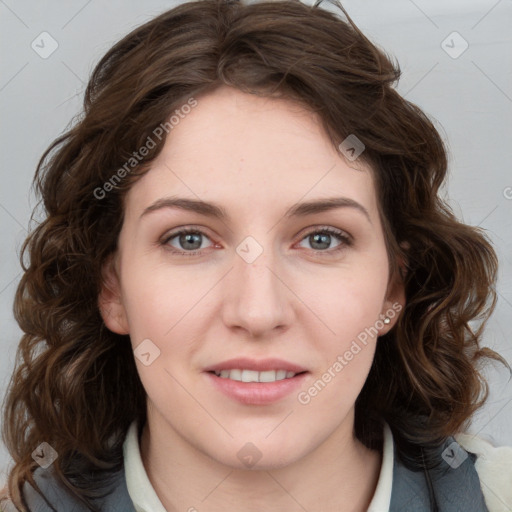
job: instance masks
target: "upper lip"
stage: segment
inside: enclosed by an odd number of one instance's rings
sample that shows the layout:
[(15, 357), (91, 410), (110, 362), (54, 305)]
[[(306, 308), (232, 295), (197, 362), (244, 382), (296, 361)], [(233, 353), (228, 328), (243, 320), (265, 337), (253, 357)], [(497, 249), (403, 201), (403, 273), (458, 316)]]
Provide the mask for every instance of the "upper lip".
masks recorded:
[(234, 369), (244, 369), (256, 371), (282, 370), (291, 371), (295, 373), (299, 373), (307, 371), (307, 370), (299, 365), (277, 358), (268, 358), (259, 360), (241, 357), (243, 358), (236, 358), (227, 360), (207, 367), (204, 371), (218, 371)]

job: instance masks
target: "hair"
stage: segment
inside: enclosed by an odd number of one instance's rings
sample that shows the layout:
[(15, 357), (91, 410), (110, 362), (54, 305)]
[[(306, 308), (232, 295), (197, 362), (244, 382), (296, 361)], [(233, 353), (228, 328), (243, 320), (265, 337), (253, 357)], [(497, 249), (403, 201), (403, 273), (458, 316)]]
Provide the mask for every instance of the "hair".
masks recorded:
[[(394, 88), (401, 76), (400, 66), (363, 35), (337, 0), (332, 0), (348, 21), (320, 6), (321, 0), (310, 7), (297, 0), (265, 1), (248, 4), (226, 0), (201, 0), (183, 3), (140, 26), (114, 45), (96, 65), (85, 92), (84, 108), (70, 128), (50, 144), (38, 163), (33, 183), (44, 207), (44, 219), (28, 234), (19, 257), (24, 272), (15, 295), (14, 316), (23, 332), (4, 404), (3, 439), (14, 461), (7, 487), (12, 501), (26, 511), (22, 487), (27, 480), (34, 486), (33, 472), (37, 467), (30, 453), (45, 440), (59, 453), (53, 465), (57, 479), (93, 511), (110, 474), (123, 468), (122, 444), (131, 421), (146, 421), (146, 395), (138, 375), (129, 338), (107, 330), (99, 310), (98, 298), (102, 283), (102, 266), (115, 251), (122, 223), (125, 193), (150, 167), (166, 140), (155, 136), (155, 128), (164, 125), (175, 110), (224, 84), (260, 96), (293, 100), (317, 115), (335, 148), (352, 133), (366, 146), (358, 161), (368, 165), (375, 182), (388, 255), (390, 276), (402, 276), (407, 301), (393, 329), (380, 338), (370, 372), (355, 405), (355, 436), (369, 448), (382, 443), (382, 420), (390, 425), (400, 457), (418, 469), (428, 463), (428, 454), (448, 437), (468, 426), (472, 415), (487, 399), (488, 386), (481, 374), (481, 360), (492, 358), (510, 366), (497, 353), (480, 345), (483, 329), (496, 304), (497, 257), (483, 230), (459, 222), (439, 194), (447, 172), (447, 150), (431, 120), (416, 105), (402, 98)], [(127, 171), (126, 164), (150, 137), (154, 146)], [(406, 261), (406, 271), (400, 271), (399, 261)]]

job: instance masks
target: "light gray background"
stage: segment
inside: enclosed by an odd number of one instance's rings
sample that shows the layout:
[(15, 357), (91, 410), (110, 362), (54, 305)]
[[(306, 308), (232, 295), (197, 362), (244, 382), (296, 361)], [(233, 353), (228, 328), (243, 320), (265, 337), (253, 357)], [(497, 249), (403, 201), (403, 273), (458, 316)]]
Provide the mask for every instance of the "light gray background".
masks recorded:
[[(512, 241), (512, 171), (510, 151), (512, 125), (512, 0), (348, 0), (342, 3), (359, 27), (376, 43), (398, 59), (403, 73), (398, 89), (405, 97), (419, 105), (434, 119), (450, 150), (450, 175), (446, 193), (455, 212), (467, 224), (484, 227), (492, 239), (500, 259), (499, 302), (485, 334), (485, 344), (497, 350), (512, 364)], [(2, 399), (12, 370), (20, 331), (12, 316), (13, 296), (21, 275), (18, 254), (26, 233), (30, 213), (36, 202), (30, 184), (39, 158), (50, 142), (62, 132), (81, 107), (83, 92), (93, 66), (113, 43), (136, 26), (178, 3), (154, 0), (143, 2), (133, 0), (101, 2), (97, 0), (43, 1), (0, 0), (0, 148), (1, 152), (0, 177), (0, 323), (1, 327), (0, 392)], [(505, 370), (493, 364), (485, 373), (490, 378), (491, 393), (488, 403), (476, 416), (470, 431), (499, 444), (512, 444), (512, 385)], [(31, 47), (33, 40), (42, 48), (40, 33), (47, 31), (59, 47), (44, 60)], [(4, 446), (0, 444), (0, 484), (10, 460)], [(454, 59), (464, 42), (455, 31), (469, 44), (466, 51)], [(49, 50), (49, 39), (45, 39), (44, 48)]]

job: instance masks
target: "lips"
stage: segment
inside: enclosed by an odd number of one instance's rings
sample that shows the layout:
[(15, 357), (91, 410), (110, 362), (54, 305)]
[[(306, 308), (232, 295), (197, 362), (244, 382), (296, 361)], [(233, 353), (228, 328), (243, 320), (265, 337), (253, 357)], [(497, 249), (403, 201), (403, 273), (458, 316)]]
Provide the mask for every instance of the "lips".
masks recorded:
[(307, 369), (299, 365), (282, 359), (274, 358), (270, 358), (258, 360), (247, 358), (234, 358), (206, 367), (204, 371), (217, 373), (227, 370), (246, 370), (259, 372), (274, 371), (279, 371), (292, 372), (295, 374), (306, 372)]
[(303, 366), (279, 358), (270, 358), (259, 360), (244, 358), (235, 358), (205, 368), (204, 373), (209, 383), (226, 396), (240, 403), (247, 405), (264, 405), (276, 402), (290, 395), (300, 387), (309, 373)]
[(281, 400), (288, 398), (298, 391), (309, 374), (309, 372), (305, 372), (293, 375), (293, 377), (271, 382), (245, 382), (219, 377), (213, 372), (202, 372), (206, 380), (213, 388), (217, 390), (230, 399), (245, 405), (256, 405), (260, 406), (275, 403)]

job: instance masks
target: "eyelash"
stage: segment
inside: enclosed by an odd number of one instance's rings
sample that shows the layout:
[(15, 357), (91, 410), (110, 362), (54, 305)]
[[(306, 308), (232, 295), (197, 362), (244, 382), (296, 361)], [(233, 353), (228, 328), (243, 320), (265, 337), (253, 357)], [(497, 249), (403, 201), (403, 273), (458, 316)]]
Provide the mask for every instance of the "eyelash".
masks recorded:
[[(312, 235), (317, 234), (328, 234), (336, 237), (341, 243), (333, 249), (321, 250), (309, 249), (317, 253), (327, 256), (333, 256), (338, 254), (342, 250), (348, 247), (351, 247), (353, 243), (351, 237), (340, 230), (330, 227), (321, 227), (313, 230), (307, 233), (301, 238), (300, 242)], [(180, 251), (169, 245), (169, 241), (180, 235), (187, 234), (200, 234), (210, 239), (208, 235), (199, 229), (191, 228), (183, 228), (178, 231), (171, 233), (162, 240), (161, 245), (174, 254), (178, 255), (195, 256), (201, 253), (202, 249), (194, 251)]]

